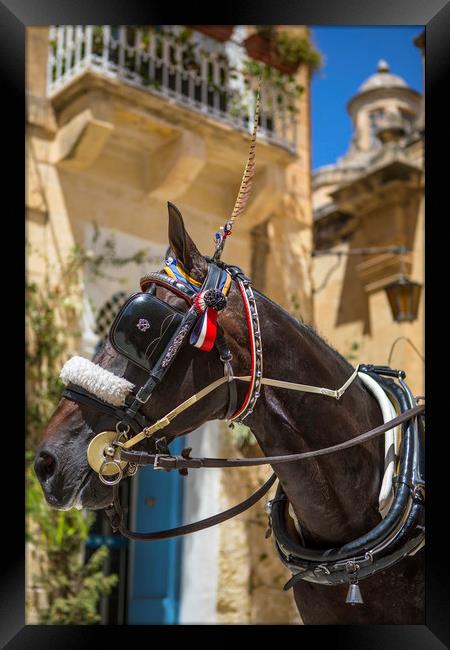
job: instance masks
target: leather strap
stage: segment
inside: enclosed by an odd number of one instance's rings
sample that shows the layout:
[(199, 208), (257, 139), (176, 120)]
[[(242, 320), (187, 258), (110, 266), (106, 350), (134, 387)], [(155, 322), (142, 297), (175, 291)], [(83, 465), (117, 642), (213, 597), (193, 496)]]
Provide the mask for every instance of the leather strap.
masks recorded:
[[(252, 459), (192, 459), (181, 456), (169, 456), (122, 450), (121, 458), (138, 465), (153, 462), (155, 467), (163, 469), (174, 469), (206, 467), (227, 467), (248, 466), (293, 461), (334, 452), (354, 446), (380, 435), (393, 426), (409, 420), (425, 411), (425, 405), (419, 405), (410, 409), (394, 419), (351, 440), (324, 449), (298, 454)], [(119, 530), (122, 535), (134, 540), (159, 540), (188, 534), (211, 527), (232, 518), (248, 509), (267, 493), (276, 480), (277, 475), (273, 474), (255, 493), (239, 504), (223, 512), (205, 519), (186, 525), (166, 530), (146, 533), (129, 531), (125, 526), (123, 509), (120, 503), (118, 484), (113, 486), (113, 504), (105, 511), (114, 530)]]
[(123, 444), (123, 448), (129, 448), (147, 437), (149, 437), (155, 432), (168, 426), (172, 420), (185, 410), (214, 390), (223, 384), (229, 381), (228, 376), (224, 375), (195, 394), (176, 407), (162, 418), (149, 427), (145, 428), (141, 432), (134, 436)]
[[(297, 391), (313, 393), (334, 397), (336, 400), (340, 399), (346, 390), (354, 380), (358, 373), (358, 366), (341, 388), (335, 390), (308, 385), (267, 378), (262, 378), (261, 383), (265, 385)], [(250, 377), (239, 377), (243, 381), (250, 381)]]
[[(124, 444), (124, 448), (129, 448), (139, 442), (144, 438), (150, 436), (155, 432), (169, 425), (172, 420), (185, 410), (227, 381), (235, 380), (251, 382), (253, 378), (252, 376), (237, 376), (225, 374), (224, 376), (213, 382), (183, 402), (151, 426), (146, 428)], [(262, 377), (261, 382), (266, 385), (299, 391), (322, 394), (339, 399), (351, 383), (357, 377), (358, 367), (340, 389), (334, 390), (312, 386), (287, 382)]]
[(196, 295), (196, 291), (187, 284), (179, 281), (162, 272), (153, 272), (142, 277), (140, 281), (140, 287), (142, 292), (148, 291), (152, 285), (159, 285), (175, 293), (186, 301), (188, 305), (191, 305)]
[(224, 418), (225, 420), (229, 419), (236, 409), (237, 403), (237, 388), (235, 379), (231, 364), (232, 355), (224, 337), (223, 331), (219, 325), (215, 345), (215, 346), (219, 354), (220, 359), (224, 365), (224, 375), (228, 377), (228, 403), (226, 412)]
[[(425, 412), (425, 405), (417, 405), (391, 420), (377, 427), (354, 438), (332, 446), (302, 453), (267, 457), (233, 459), (215, 458), (187, 458), (179, 455), (151, 454), (144, 452), (129, 451), (130, 443), (137, 438), (140, 434), (124, 444), (121, 450), (121, 459), (139, 465), (151, 464), (155, 467), (167, 470), (189, 468), (204, 468), (245, 467), (292, 462), (340, 451), (366, 442), (384, 433), (392, 428)], [(218, 382), (222, 383), (225, 378), (221, 378)], [(155, 423), (154, 427), (159, 423)]]
[[(62, 391), (62, 397), (78, 403), (93, 407), (119, 420), (122, 420), (123, 414), (123, 410), (115, 407), (102, 401), (78, 386), (69, 385)], [(145, 425), (145, 418), (142, 414), (136, 413), (133, 420), (129, 421), (130, 428), (139, 433)]]
[(105, 512), (109, 519), (114, 531), (119, 530), (121, 534), (132, 540), (156, 540), (169, 538), (188, 534), (211, 527), (228, 520), (238, 515), (251, 507), (265, 495), (272, 486), (277, 478), (274, 472), (267, 481), (253, 494), (244, 501), (227, 510), (207, 518), (189, 524), (174, 528), (161, 531), (151, 532), (134, 532), (127, 529), (124, 523), (124, 515), (122, 507), (120, 503), (118, 484), (113, 487), (113, 503)]

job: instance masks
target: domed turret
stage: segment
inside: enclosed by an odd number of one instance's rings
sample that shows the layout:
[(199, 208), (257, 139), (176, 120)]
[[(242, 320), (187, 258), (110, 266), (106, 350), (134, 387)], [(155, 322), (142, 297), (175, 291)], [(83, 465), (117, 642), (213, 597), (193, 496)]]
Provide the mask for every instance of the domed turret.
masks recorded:
[(378, 88), (406, 88), (408, 87), (405, 81), (400, 76), (390, 73), (390, 68), (388, 64), (385, 60), (381, 59), (378, 63), (377, 72), (369, 77), (368, 79), (361, 84), (358, 90), (358, 94)]
[(392, 141), (401, 137), (410, 131), (419, 112), (420, 104), (420, 93), (408, 86), (404, 79), (391, 72), (389, 65), (385, 60), (379, 60), (375, 73), (369, 76), (359, 87), (357, 92), (350, 100), (347, 107), (353, 123), (354, 131), (352, 141), (352, 153), (361, 152), (367, 152), (379, 148), (382, 142)]

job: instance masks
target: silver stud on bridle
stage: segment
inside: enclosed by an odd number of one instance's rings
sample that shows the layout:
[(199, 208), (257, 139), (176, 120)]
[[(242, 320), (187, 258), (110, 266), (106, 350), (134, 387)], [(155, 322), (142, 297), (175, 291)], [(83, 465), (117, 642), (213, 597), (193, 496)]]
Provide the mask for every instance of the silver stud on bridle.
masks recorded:
[(249, 280), (244, 280), (242, 284), (249, 307), (251, 319), (252, 327), (249, 333), (253, 338), (255, 354), (255, 380), (252, 388), (252, 392), (247, 406), (243, 413), (236, 419), (236, 424), (240, 423), (253, 412), (257, 401), (260, 396), (260, 391), (263, 373), (263, 358), (262, 341), (258, 313), (256, 302)]

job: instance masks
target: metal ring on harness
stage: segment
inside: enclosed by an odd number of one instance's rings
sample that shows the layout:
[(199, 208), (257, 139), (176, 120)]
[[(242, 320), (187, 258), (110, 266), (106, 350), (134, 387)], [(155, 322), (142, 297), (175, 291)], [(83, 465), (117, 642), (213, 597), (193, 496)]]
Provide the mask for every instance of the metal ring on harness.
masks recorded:
[[(120, 461), (113, 459), (105, 459), (102, 464), (99, 470), (98, 474), (100, 481), (106, 485), (112, 486), (120, 482), (123, 477), (123, 471), (120, 465)], [(104, 469), (109, 465), (114, 465), (117, 469), (117, 478), (110, 480), (104, 477), (111, 475)]]

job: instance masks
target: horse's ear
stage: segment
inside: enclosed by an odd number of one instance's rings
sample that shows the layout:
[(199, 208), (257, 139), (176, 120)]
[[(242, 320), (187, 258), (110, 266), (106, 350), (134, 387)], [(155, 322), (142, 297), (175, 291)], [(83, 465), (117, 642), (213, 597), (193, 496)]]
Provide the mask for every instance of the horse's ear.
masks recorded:
[(177, 259), (194, 279), (203, 280), (207, 270), (207, 263), (203, 256), (201, 255), (193, 241), (187, 232), (180, 212), (174, 204), (168, 202), (169, 225), (168, 232), (170, 246)]

